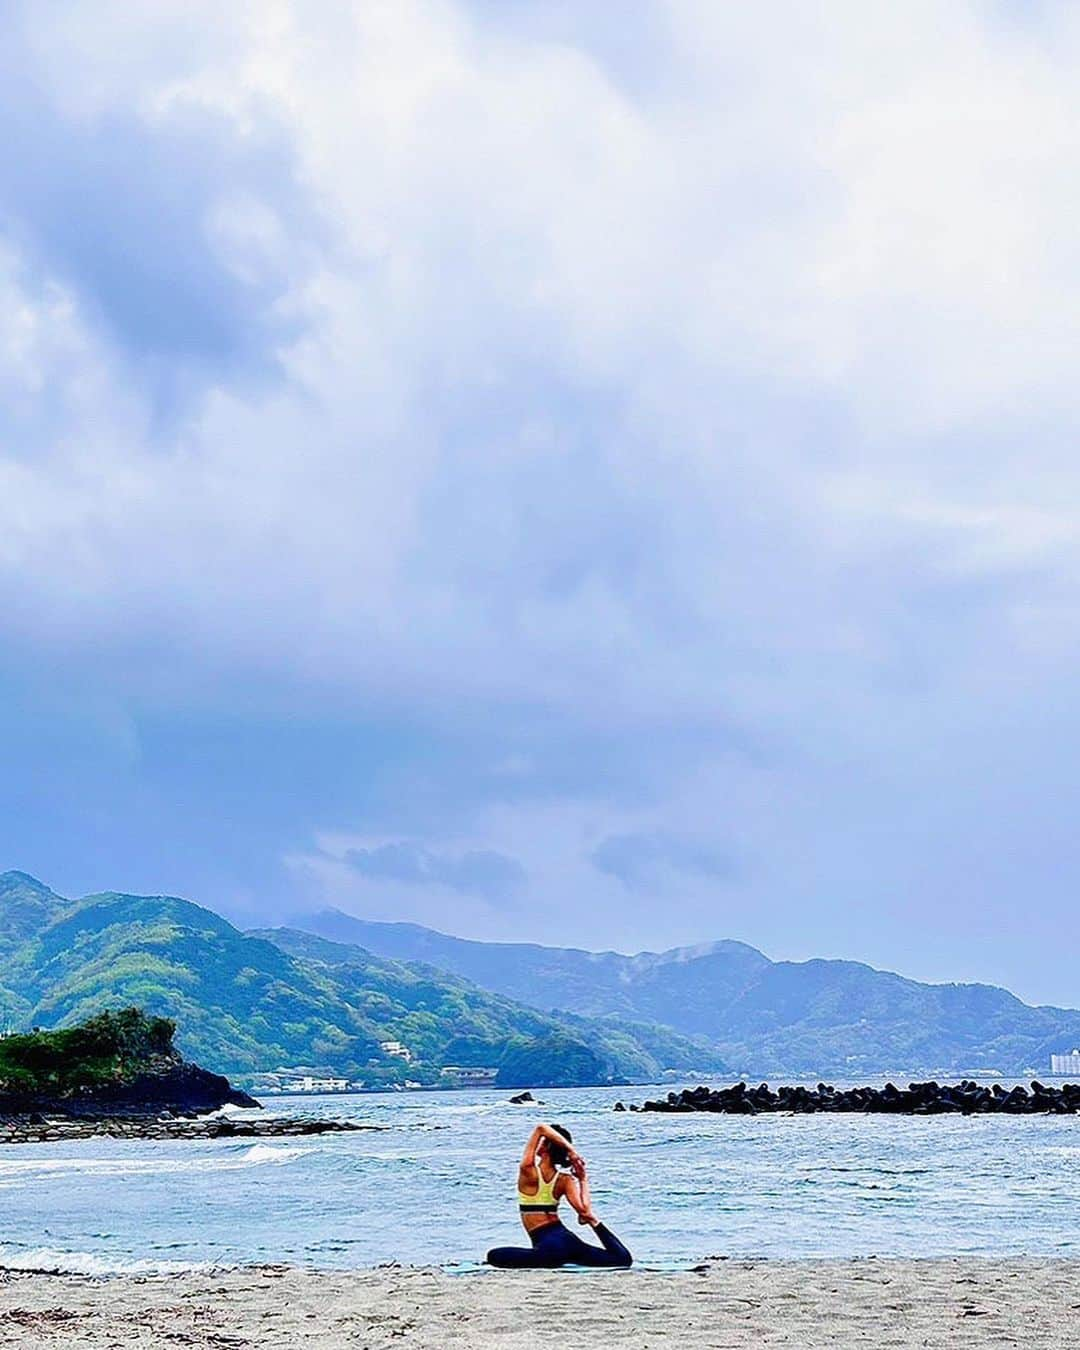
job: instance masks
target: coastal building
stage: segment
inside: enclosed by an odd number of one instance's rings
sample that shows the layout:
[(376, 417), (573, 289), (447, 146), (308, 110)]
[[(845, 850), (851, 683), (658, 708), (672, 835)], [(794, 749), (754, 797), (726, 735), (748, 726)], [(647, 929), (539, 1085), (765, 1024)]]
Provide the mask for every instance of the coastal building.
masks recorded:
[(356, 1092), (365, 1089), (365, 1080), (349, 1080), (327, 1074), (321, 1075), (307, 1072), (298, 1068), (254, 1075), (245, 1081), (244, 1087), (257, 1095), (291, 1095), (301, 1093)]
[(1051, 1063), (1050, 1070), (1051, 1074), (1065, 1076), (1080, 1075), (1080, 1048), (1074, 1048), (1071, 1052), (1060, 1054), (1052, 1054), (1050, 1058)]
[(387, 1055), (401, 1059), (406, 1063), (412, 1063), (412, 1052), (398, 1040), (387, 1040), (380, 1043), (380, 1049)]
[(440, 1077), (453, 1086), (466, 1087), (494, 1087), (498, 1072), (497, 1068), (446, 1066), (440, 1070)]

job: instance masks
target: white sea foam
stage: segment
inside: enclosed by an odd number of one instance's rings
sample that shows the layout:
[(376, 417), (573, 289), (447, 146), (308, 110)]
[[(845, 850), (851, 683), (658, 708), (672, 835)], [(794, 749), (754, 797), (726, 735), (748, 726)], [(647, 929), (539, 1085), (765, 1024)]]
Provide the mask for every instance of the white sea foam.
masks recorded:
[(479, 1103), (439, 1105), (439, 1116), (485, 1116), (497, 1111), (502, 1107), (503, 1103), (499, 1102), (485, 1102)]
[(279, 1145), (260, 1142), (236, 1152), (233, 1144), (225, 1155), (218, 1151), (185, 1157), (126, 1158), (122, 1157), (86, 1158), (78, 1155), (64, 1158), (25, 1158), (0, 1160), (0, 1188), (24, 1182), (35, 1177), (76, 1176), (122, 1176), (233, 1171), (253, 1166), (286, 1164), (315, 1151), (313, 1146)]
[(246, 1165), (267, 1163), (282, 1164), (299, 1158), (316, 1151), (314, 1147), (286, 1146), (261, 1143), (251, 1146), (238, 1160), (240, 1165)]
[(98, 1252), (64, 1251), (47, 1247), (25, 1248), (0, 1244), (0, 1269), (28, 1271), (42, 1271), (93, 1276), (103, 1276), (120, 1274), (172, 1275), (196, 1271), (206, 1271), (223, 1268), (207, 1262), (181, 1262), (148, 1258), (138, 1259)]

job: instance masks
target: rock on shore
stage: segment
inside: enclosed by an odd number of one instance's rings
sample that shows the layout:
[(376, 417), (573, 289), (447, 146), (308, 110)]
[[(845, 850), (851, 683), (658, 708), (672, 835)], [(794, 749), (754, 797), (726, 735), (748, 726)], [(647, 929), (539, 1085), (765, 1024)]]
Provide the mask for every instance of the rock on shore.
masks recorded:
[[(752, 1115), (773, 1112), (813, 1113), (820, 1112), (854, 1112), (926, 1115), (943, 1113), (1064, 1114), (1080, 1113), (1080, 1084), (1048, 1086), (1033, 1080), (1030, 1091), (1021, 1085), (1008, 1090), (996, 1082), (991, 1088), (966, 1079), (955, 1085), (943, 1085), (931, 1080), (900, 1088), (889, 1082), (883, 1088), (861, 1087), (839, 1090), (820, 1082), (815, 1090), (804, 1086), (783, 1086), (773, 1091), (765, 1082), (755, 1088), (741, 1081), (728, 1088), (711, 1089), (705, 1086), (668, 1093), (665, 1099), (647, 1101), (640, 1107), (632, 1105), (629, 1110), (672, 1113), (705, 1112)], [(625, 1109), (622, 1103), (616, 1103), (616, 1111)]]

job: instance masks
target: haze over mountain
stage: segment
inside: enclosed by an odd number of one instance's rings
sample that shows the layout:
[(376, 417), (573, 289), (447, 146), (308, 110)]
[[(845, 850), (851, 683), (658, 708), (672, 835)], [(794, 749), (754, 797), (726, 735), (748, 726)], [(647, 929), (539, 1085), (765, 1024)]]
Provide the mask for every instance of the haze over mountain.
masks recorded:
[(856, 962), (840, 960), (774, 961), (746, 943), (726, 941), (633, 956), (521, 944), (497, 944), (457, 938), (417, 925), (365, 921), (330, 908), (296, 921), (298, 925), (339, 942), (354, 942), (373, 952), (403, 960), (421, 960), (538, 1007), (597, 1017), (616, 1015), (666, 1024), (686, 1035), (707, 1038), (738, 1072), (846, 1073), (978, 1069), (1045, 1072), (1048, 1055), (1080, 1041), (1080, 1011), (1026, 1005), (1006, 990), (984, 984), (926, 984)]

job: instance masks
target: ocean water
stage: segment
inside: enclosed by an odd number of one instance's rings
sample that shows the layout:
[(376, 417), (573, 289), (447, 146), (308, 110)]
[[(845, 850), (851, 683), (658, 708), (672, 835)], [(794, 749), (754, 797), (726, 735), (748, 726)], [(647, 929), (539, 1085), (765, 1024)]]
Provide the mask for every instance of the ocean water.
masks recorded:
[(505, 1094), (488, 1091), (271, 1099), (272, 1110), (352, 1118), (382, 1128), (357, 1134), (257, 1141), (132, 1142), (109, 1140), (0, 1147), (0, 1265), (100, 1272), (265, 1262), (354, 1269), (394, 1261), (470, 1270), (490, 1245), (523, 1242), (514, 1204), (516, 1167), (523, 1140), (537, 1117), (566, 1124), (589, 1163), (596, 1211), (647, 1266), (681, 1268), (710, 1255), (777, 1257), (962, 1254), (1080, 1254), (1080, 1117), (697, 1116), (612, 1113), (615, 1099), (640, 1100), (666, 1089), (545, 1090), (543, 1109), (510, 1106)]

